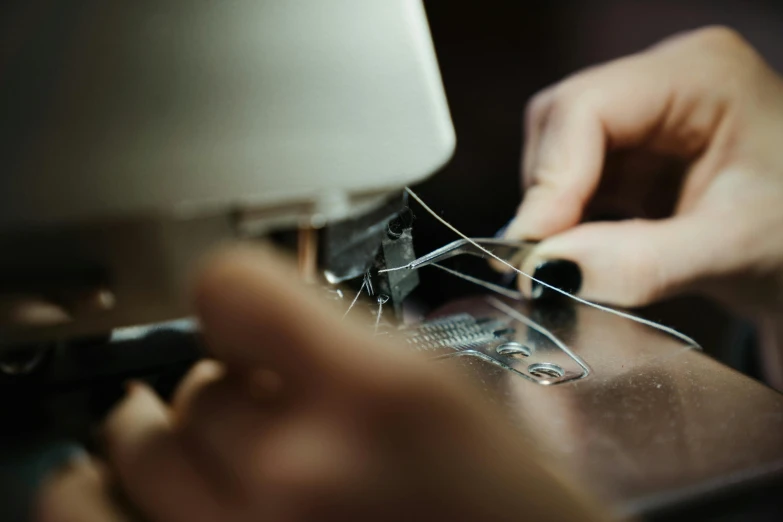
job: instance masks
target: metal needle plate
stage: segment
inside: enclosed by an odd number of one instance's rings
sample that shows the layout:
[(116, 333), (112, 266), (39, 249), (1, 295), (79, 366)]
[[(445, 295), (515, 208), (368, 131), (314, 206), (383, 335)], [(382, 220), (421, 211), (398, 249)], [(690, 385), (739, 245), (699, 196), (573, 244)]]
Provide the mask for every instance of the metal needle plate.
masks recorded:
[(512, 317), (502, 319), (476, 318), (468, 313), (444, 317), (423, 323), (405, 332), (405, 339), (414, 350), (431, 352), (438, 358), (470, 357), (477, 358), (503, 368), (537, 384), (551, 385), (582, 378), (588, 374), (587, 366), (576, 356), (542, 332)]

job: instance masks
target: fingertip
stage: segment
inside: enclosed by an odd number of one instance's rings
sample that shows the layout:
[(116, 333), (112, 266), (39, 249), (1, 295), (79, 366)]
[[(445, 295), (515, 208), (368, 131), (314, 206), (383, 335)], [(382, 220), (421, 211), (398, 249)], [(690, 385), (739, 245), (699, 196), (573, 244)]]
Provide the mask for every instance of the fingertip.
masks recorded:
[(543, 240), (553, 235), (564, 231), (578, 224), (581, 218), (585, 203), (585, 199), (570, 186), (562, 186), (558, 183), (535, 184), (527, 190), (516, 217), (509, 225), (505, 234), (506, 239), (533, 241)]
[(173, 428), (169, 409), (150, 387), (141, 383), (135, 383), (130, 386), (125, 397), (106, 419), (105, 434), (107, 453), (113, 471), (117, 473), (123, 490), (143, 514), (154, 520), (190, 521), (225, 520), (226, 516), (208, 484), (205, 470), (196, 467), (196, 462), (184, 449), (178, 435)]
[(194, 286), (193, 299), (202, 327), (202, 331), (214, 356), (230, 366), (242, 367), (264, 361), (270, 354), (290, 341), (287, 337), (291, 331), (303, 327), (299, 320), (302, 309), (310, 306), (310, 302), (291, 264), (285, 262), (282, 256), (268, 247), (240, 245), (221, 248), (205, 260)]
[(276, 270), (293, 273), (289, 265), (283, 261), (282, 255), (273, 251), (270, 247), (263, 245), (252, 245), (245, 243), (236, 243), (219, 247), (202, 259), (193, 284), (193, 298), (196, 308), (199, 312), (207, 312), (211, 311), (215, 302), (220, 302), (238, 289), (246, 288), (249, 279), (257, 283), (266, 281), (263, 275)]
[(37, 522), (103, 522), (128, 520), (127, 513), (115, 500), (111, 493), (109, 476), (103, 464), (86, 456), (57, 473), (49, 477), (40, 490), (33, 519)]
[(133, 381), (126, 386), (126, 396), (113, 408), (104, 421), (103, 436), (108, 452), (122, 463), (134, 458), (132, 454), (128, 454), (127, 449), (135, 447), (139, 439), (154, 431), (169, 428), (169, 410), (165, 404), (149, 386), (138, 381)]
[(220, 380), (225, 374), (225, 368), (223, 364), (211, 359), (207, 359), (198, 362), (193, 366), (177, 387), (171, 402), (172, 406), (172, 410), (176, 415), (178, 419), (182, 412), (187, 411), (195, 393), (199, 390), (211, 383)]
[(540, 239), (540, 234), (536, 232), (537, 227), (535, 222), (527, 217), (531, 214), (530, 208), (536, 204), (524, 201), (516, 218), (509, 224), (504, 233), (504, 239), (509, 240), (519, 240)]
[(268, 248), (236, 246), (219, 252), (206, 261), (195, 290), (195, 299), (203, 334), (211, 354), (232, 372), (244, 375), (262, 368), (278, 373), (284, 381), (293, 383), (290, 389), (300, 393), (314, 389), (325, 382), (333, 383), (340, 371), (355, 367), (364, 356), (367, 337), (348, 321), (340, 324), (340, 312), (324, 304), (315, 291), (301, 283), (293, 263), (285, 263), (284, 257)]

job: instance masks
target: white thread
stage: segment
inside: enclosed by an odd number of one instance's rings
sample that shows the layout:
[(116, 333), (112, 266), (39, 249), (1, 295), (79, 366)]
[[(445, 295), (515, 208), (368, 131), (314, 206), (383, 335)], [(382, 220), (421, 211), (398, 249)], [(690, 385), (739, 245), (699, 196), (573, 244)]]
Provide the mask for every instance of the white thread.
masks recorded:
[(624, 312), (578, 297), (563, 290), (538, 279), (524, 272), (480, 245), (461, 232), (441, 217), (433, 210), (412, 190), (408, 186), (404, 189), (412, 197), (429, 213), (449, 229), (494, 259), (527, 278), (537, 283), (583, 304), (653, 328), (666, 333), (679, 339), (701, 350), (701, 346), (694, 340), (688, 336), (670, 327)]
[[(586, 371), (585, 375), (589, 374), (591, 370), (586, 363), (581, 358), (571, 351), (568, 347), (546, 328), (505, 303), (493, 297), (488, 297), (487, 300), (493, 307), (513, 317), (530, 328), (539, 332), (570, 356)], [(442, 266), (435, 263), (430, 264), (450, 274), (498, 293), (516, 300), (521, 300), (522, 294), (491, 283)]]
[(344, 314), (342, 318), (344, 320), (345, 318), (351, 310), (353, 308), (366, 285), (367, 281), (368, 280), (364, 279), (362, 284), (359, 289), (357, 293), (349, 307)]
[(375, 323), (374, 332), (375, 335), (377, 335), (379, 325), (382, 314), (382, 310), (384, 301), (380, 296), (378, 299), (378, 305), (379, 305)]
[(517, 310), (496, 298), (490, 297), (486, 299), (492, 306), (521, 322), (530, 328), (542, 334), (578, 363), (583, 369), (585, 373), (582, 377), (589, 375), (592, 372), (586, 362), (573, 352), (549, 330), (543, 326), (529, 318)]
[[(487, 300), (492, 306), (521, 322), (530, 328), (537, 331), (546, 337), (580, 364), (586, 372), (585, 376), (591, 372), (590, 368), (585, 361), (572, 351), (546, 328), (505, 303), (493, 297), (488, 297)], [(500, 286), (439, 265), (432, 262), (429, 266), (434, 266), (443, 270), (455, 276), (493, 291), (510, 298), (519, 300), (523, 297), (521, 293), (510, 290)], [(674, 352), (664, 355), (658, 354), (650, 355), (636, 359), (637, 361), (650, 360), (665, 360), (677, 356), (684, 351), (692, 350), (694, 345), (687, 345)]]
[(520, 292), (508, 289), (503, 287), (462, 273), (435, 263), (431, 263), (430, 266), (433, 266), (459, 278), (466, 280), (477, 285), (482, 286), (502, 295), (516, 300), (520, 300), (524, 297)]
[(372, 284), (372, 283), (369, 272), (366, 272), (364, 276), (364, 283), (366, 286), (368, 292), (368, 296), (370, 296), (370, 297), (374, 295), (374, 290)]

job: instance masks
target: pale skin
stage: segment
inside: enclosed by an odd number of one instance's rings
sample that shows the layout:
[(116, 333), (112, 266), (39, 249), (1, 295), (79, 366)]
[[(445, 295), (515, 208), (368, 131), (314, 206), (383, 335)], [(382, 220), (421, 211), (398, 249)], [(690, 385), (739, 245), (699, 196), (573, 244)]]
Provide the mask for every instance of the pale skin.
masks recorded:
[[(39, 501), (38, 522), (130, 521), (134, 519), (108, 495), (109, 484), (118, 484), (146, 519), (155, 522), (386, 520), (606, 520), (607, 516), (589, 494), (540, 463), (535, 453), (517, 443), (519, 436), (492, 407), (476, 400), (469, 384), (399, 348), (381, 342), (331, 308), (297, 280), (291, 265), (271, 251), (243, 248), (225, 250), (207, 262), (195, 286), (194, 303), (214, 359), (198, 365), (184, 381), (171, 404), (164, 403), (149, 388), (135, 383), (105, 423), (108, 462), (81, 461), (48, 481)], [(692, 289), (710, 293), (760, 321), (780, 320), (783, 265), (783, 199), (783, 82), (736, 33), (715, 27), (671, 39), (645, 52), (579, 73), (536, 96), (527, 113), (523, 174), (528, 191), (507, 236), (544, 240), (523, 269), (530, 274), (541, 259), (577, 260), (583, 273), (582, 297), (632, 307)], [(641, 153), (673, 155), (688, 165), (672, 218), (580, 224), (601, 180), (605, 155), (620, 148)], [(620, 193), (637, 194), (639, 187), (656, 187), (655, 173), (636, 171), (617, 176)], [(494, 445), (476, 443), (491, 437)]]

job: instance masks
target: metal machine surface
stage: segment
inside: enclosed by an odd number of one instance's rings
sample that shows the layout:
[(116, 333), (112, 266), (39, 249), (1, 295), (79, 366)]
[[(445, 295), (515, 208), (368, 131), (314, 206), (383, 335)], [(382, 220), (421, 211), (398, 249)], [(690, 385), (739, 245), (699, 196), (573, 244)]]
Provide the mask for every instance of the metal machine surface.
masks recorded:
[[(504, 325), (503, 337), (483, 345), (491, 350), (470, 348), (457, 350), (441, 359), (472, 379), (484, 397), (503, 406), (512, 422), (522, 425), (528, 439), (521, 442), (546, 452), (554, 465), (568, 470), (624, 514), (676, 518), (677, 510), (694, 504), (702, 509), (692, 519), (707, 519), (710, 503), (725, 497), (734, 500), (733, 509), (748, 509), (733, 495), (749, 484), (782, 484), (783, 472), (783, 396), (717, 362), (692, 347), (656, 330), (577, 303), (532, 304), (488, 295), (450, 303), (433, 313), (432, 318), (471, 317)], [(528, 379), (517, 370), (546, 362), (560, 362), (551, 355), (550, 339), (541, 334), (541, 328), (557, 338), (587, 365), (589, 373), (577, 379), (554, 383), (546, 376)], [(503, 365), (502, 350), (511, 340), (526, 348), (511, 365)], [(774, 513), (760, 520), (775, 520), (783, 510), (780, 505)], [(730, 508), (721, 514), (730, 521)], [(746, 516), (737, 519), (756, 520)]]

